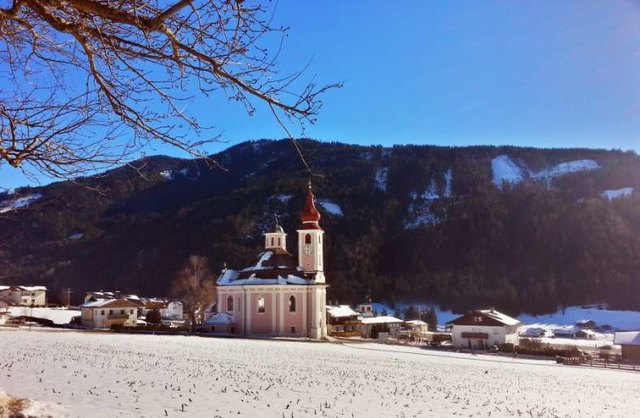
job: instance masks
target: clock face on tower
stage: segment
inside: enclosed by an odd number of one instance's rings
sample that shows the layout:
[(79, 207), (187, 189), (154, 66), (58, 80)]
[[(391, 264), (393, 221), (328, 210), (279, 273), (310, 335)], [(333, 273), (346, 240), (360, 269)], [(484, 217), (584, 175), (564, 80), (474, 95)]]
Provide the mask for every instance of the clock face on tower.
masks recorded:
[(309, 256), (313, 254), (313, 248), (309, 245), (305, 245), (303, 249), (304, 254)]

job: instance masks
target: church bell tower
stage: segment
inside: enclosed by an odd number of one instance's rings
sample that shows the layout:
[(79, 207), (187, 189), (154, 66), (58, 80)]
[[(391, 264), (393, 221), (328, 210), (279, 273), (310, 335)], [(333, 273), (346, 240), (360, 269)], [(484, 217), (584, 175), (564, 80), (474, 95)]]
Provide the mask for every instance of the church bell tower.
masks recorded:
[(298, 230), (298, 250), (299, 264), (306, 273), (315, 275), (315, 279), (316, 283), (325, 283), (325, 278), (323, 268), (323, 236), (324, 232), (319, 224), (321, 216), (315, 205), (315, 201), (314, 196), (311, 190), (311, 183), (309, 183), (309, 189), (306, 198), (305, 208), (301, 214), (301, 218), (302, 224)]

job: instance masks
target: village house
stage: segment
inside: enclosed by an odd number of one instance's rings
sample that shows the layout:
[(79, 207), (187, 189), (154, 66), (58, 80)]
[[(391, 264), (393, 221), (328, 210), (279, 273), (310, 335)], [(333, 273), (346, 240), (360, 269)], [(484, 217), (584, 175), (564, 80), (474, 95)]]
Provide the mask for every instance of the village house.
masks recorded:
[(160, 314), (161, 320), (174, 321), (180, 321), (184, 319), (184, 303), (178, 300), (156, 299), (145, 299), (141, 299), (143, 305), (140, 312), (141, 316), (146, 316), (149, 311), (157, 310)]
[(355, 311), (348, 305), (341, 305), (337, 306), (327, 306), (327, 322), (328, 334), (334, 336), (343, 336), (345, 337), (358, 336), (362, 335), (362, 324), (359, 318), (359, 313)]
[(356, 310), (360, 315), (362, 317), (371, 317), (375, 316), (373, 306), (371, 303), (366, 303), (364, 304), (360, 304), (356, 306)]
[(46, 292), (47, 290), (45, 286), (0, 286), (0, 300), (3, 300), (7, 303), (14, 306), (26, 306), (41, 307), (46, 305)]
[(577, 321), (575, 325), (580, 328), (583, 329), (587, 329), (592, 330), (596, 328), (596, 324), (594, 320), (588, 319), (583, 319), (578, 321)]
[[(274, 231), (265, 233), (265, 249), (259, 256), (255, 265), (239, 270), (225, 269), (217, 281), (216, 314), (204, 320), (218, 329), (217, 323), (223, 323), (230, 334), (246, 336), (285, 336), (318, 339), (327, 336), (326, 311), (326, 287), (324, 272), (323, 236), (324, 232), (319, 223), (321, 216), (315, 205), (314, 196), (309, 185), (305, 206), (301, 216), (301, 224), (298, 230), (298, 256), (295, 257), (287, 251), (286, 242), (287, 233), (276, 223)], [(227, 324), (228, 317), (232, 318), (232, 323)]]
[(640, 331), (628, 331), (626, 332), (616, 332), (614, 338), (614, 344), (619, 344), (621, 347), (621, 356), (623, 360), (627, 361), (640, 362)]
[(126, 299), (100, 299), (87, 302), (80, 306), (81, 310), (81, 322), (82, 326), (90, 328), (100, 328), (98, 329), (110, 328), (114, 325), (137, 326), (139, 304)]
[(521, 324), (518, 320), (508, 316), (493, 309), (476, 310), (446, 323), (451, 326), (452, 340), (453, 347), (475, 349), (486, 349), (493, 346), (508, 343), (518, 346), (518, 329)]
[(404, 322), (402, 320), (391, 316), (379, 316), (375, 317), (361, 317), (363, 338), (374, 338), (378, 332), (388, 333), (389, 337), (399, 337), (401, 333), (401, 326)]

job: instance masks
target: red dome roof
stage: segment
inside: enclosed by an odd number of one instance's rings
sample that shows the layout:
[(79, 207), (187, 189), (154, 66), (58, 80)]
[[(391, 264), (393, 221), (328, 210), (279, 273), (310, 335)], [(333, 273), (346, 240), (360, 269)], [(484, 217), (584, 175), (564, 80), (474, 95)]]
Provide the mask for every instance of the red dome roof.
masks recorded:
[(303, 229), (318, 229), (319, 225), (317, 224), (321, 217), (320, 213), (315, 206), (314, 200), (314, 196), (310, 189), (309, 190), (306, 199), (305, 208), (301, 214), (301, 218), (303, 225)]

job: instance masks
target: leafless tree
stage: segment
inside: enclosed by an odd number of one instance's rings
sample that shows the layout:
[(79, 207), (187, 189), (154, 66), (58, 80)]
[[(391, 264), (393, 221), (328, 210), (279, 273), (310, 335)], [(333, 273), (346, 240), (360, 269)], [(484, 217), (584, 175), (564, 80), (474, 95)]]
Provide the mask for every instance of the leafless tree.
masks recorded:
[(185, 302), (185, 307), (189, 312), (192, 324), (192, 328), (194, 331), (198, 322), (197, 314), (202, 312), (204, 308), (215, 300), (215, 288), (212, 274), (208, 266), (208, 262), (205, 257), (196, 255), (191, 255), (188, 259), (185, 265), (176, 278), (173, 284), (172, 293), (175, 297), (181, 298)]
[(229, 99), (240, 102), (251, 115), (257, 103), (267, 104), (280, 124), (283, 116), (302, 122), (313, 121), (320, 107), (319, 94), (336, 85), (319, 86), (312, 82), (295, 89), (301, 72), (283, 76), (278, 74), (275, 67), (279, 49), (265, 48), (262, 44), (265, 38), (284, 35), (286, 28), (271, 26), (269, 10), (258, 0), (0, 0), (0, 163), (18, 167), (29, 164), (54, 177), (67, 178), (119, 162), (139, 151), (152, 140), (166, 143), (196, 156), (203, 156), (203, 144), (216, 139), (212, 131), (186, 112), (186, 104), (196, 96), (208, 97), (215, 91), (224, 93)]

